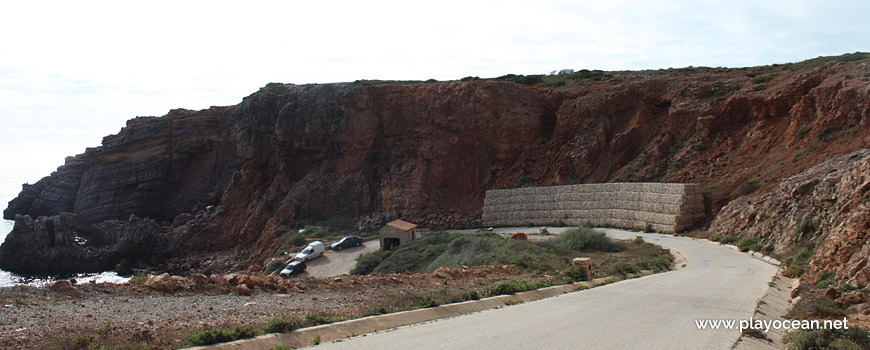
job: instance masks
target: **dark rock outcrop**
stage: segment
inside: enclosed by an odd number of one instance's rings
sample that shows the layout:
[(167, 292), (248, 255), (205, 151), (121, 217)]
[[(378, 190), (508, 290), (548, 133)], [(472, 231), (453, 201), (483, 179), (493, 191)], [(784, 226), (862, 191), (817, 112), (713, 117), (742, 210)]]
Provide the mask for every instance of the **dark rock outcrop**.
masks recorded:
[(94, 226), (90, 234), (90, 240), (86, 242), (85, 235), (76, 232), (76, 215), (69, 213), (62, 213), (55, 216), (33, 219), (28, 216), (16, 215), (15, 226), (0, 247), (0, 268), (11, 271), (36, 274), (51, 273), (93, 272), (109, 270), (115, 267), (122, 259), (140, 259), (157, 263), (163, 261), (177, 254), (176, 237), (168, 234), (167, 230), (158, 226), (152, 219), (140, 219), (132, 215), (128, 221), (108, 220)]

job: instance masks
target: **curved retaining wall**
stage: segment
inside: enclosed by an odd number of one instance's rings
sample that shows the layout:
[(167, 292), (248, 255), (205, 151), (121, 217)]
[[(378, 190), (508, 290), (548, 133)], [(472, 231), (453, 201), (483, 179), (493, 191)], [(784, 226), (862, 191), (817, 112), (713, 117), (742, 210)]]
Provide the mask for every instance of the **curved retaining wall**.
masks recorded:
[(547, 225), (560, 222), (570, 225), (581, 225), (588, 221), (597, 226), (613, 226), (627, 228), (642, 229), (651, 224), (656, 232), (678, 232), (690, 227), (704, 216), (703, 197), (696, 184), (656, 183), (604, 183), (493, 190), (487, 190), (483, 208), (482, 221), (484, 226), (508, 226)]

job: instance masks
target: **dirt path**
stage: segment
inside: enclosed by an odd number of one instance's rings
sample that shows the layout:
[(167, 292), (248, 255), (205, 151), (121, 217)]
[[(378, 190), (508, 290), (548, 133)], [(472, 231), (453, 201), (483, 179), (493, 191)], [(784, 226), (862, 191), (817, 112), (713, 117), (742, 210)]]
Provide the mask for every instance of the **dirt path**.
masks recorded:
[(307, 263), (308, 268), (306, 273), (302, 276), (321, 277), (331, 277), (349, 273), (356, 263), (356, 259), (359, 255), (379, 249), (379, 240), (371, 240), (358, 247), (347, 248), (340, 251), (326, 250), (321, 257), (316, 258)]

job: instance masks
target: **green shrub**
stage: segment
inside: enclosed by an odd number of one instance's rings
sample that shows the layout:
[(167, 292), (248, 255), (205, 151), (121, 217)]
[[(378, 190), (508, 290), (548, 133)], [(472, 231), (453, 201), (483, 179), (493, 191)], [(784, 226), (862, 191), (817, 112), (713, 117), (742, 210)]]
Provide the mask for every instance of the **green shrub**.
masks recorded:
[(331, 233), (335, 233), (351, 231), (356, 231), (358, 228), (350, 217), (335, 216), (330, 218), (327, 220), (316, 223), (316, 226), (324, 227), (327, 231)]
[(374, 272), (379, 273), (398, 273), (418, 271), (422, 271), (431, 262), (447, 250), (447, 244), (456, 237), (445, 233), (430, 233), (421, 238), (407, 244), (401, 245), (390, 254), (386, 256), (375, 269)]
[(477, 300), (481, 299), (480, 298), (479, 294), (476, 290), (471, 292), (467, 292), (462, 294), (461, 299), (462, 301)]
[(79, 335), (74, 337), (72, 343), (73, 349), (89, 349), (95, 346), (95, 341), (93, 337), (89, 335)]
[(627, 263), (620, 263), (614, 267), (614, 271), (619, 274), (623, 276), (627, 276), (628, 274), (635, 273), (636, 269), (631, 264)]
[[(654, 232), (654, 229), (652, 225), (652, 224), (647, 223), (649, 224), (646, 224), (643, 230), (643, 232), (647, 233)], [(638, 237), (640, 237), (639, 235)], [(642, 238), (641, 239), (642, 241)]]
[(543, 82), (543, 77), (540, 75), (526, 75), (528, 76), (523, 76), (520, 78), (514, 81), (515, 82), (519, 84), (535, 84)]
[(654, 258), (646, 258), (642, 264), (644, 268), (655, 271), (665, 271), (670, 269), (672, 263), (670, 259), (665, 259), (661, 257)]
[(357, 257), (355, 266), (350, 272), (350, 274), (355, 275), (363, 275), (372, 273), (381, 263), (384, 259), (390, 255), (394, 251), (374, 251), (374, 252), (363, 254)]
[(237, 340), (241, 339), (252, 338), (258, 334), (252, 328), (247, 327), (237, 326), (230, 329), (217, 329), (201, 330), (188, 337), (185, 342), (187, 346), (198, 346), (209, 345)]
[(270, 275), (270, 274), (283, 268), (285, 263), (283, 259), (274, 259), (268, 263), (264, 271), (265, 276), (266, 275)]
[(308, 241), (306, 239), (303, 234), (295, 234), (288, 242), (288, 247), (298, 247), (302, 246), (307, 245)]
[(719, 237), (718, 242), (720, 242), (722, 244), (730, 244), (736, 241), (736, 238), (732, 235), (727, 235)]
[(645, 243), (645, 242), (642, 236), (636, 236), (634, 240), (632, 242), (635, 244), (641, 244)]
[(316, 315), (312, 314), (307, 314), (306, 317), (305, 322), (310, 325), (313, 326), (327, 324), (343, 321), (347, 319), (345, 317), (335, 316)]
[(813, 251), (806, 247), (803, 247), (792, 255), (789, 259), (789, 264), (804, 264), (804, 265), (809, 263), (813, 256)]
[(609, 252), (622, 251), (626, 249), (624, 245), (616, 242), (606, 236), (603, 232), (599, 232), (586, 228), (573, 228), (565, 231), (558, 236), (549, 240), (555, 246), (578, 251), (600, 251)]
[(828, 287), (833, 284), (834, 284), (834, 281), (825, 279), (826, 280), (821, 280), (817, 282), (815, 286), (820, 289), (824, 289)]
[(832, 318), (839, 318), (845, 316), (845, 310), (838, 305), (836, 301), (825, 298), (810, 300), (802, 300), (797, 303), (790, 312), (790, 315), (798, 315), (803, 317)]
[(751, 82), (756, 84), (760, 84), (771, 81), (772, 79), (772, 78), (767, 76), (763, 76), (761, 77), (757, 77), (751, 80)]
[(766, 90), (766, 87), (763, 85), (757, 85), (753, 87), (752, 86), (752, 90), (757, 91), (761, 91)]
[(821, 280), (830, 279), (834, 277), (835, 277), (835, 273), (831, 271), (824, 271), (820, 273), (818, 279)]
[(600, 70), (591, 70), (584, 69), (567, 76), (568, 79), (577, 80), (592, 80), (596, 81), (600, 80), (609, 75), (604, 72)]
[(750, 250), (755, 251), (760, 251), (762, 247), (761, 246), (757, 241), (757, 240), (749, 238), (746, 238), (741, 241), (738, 245), (738, 249), (742, 252), (746, 252)]
[(279, 318), (272, 318), (268, 320), (262, 329), (263, 333), (286, 333), (294, 330), (299, 328), (299, 324), (296, 320), (292, 319), (287, 319), (283, 317)]
[(788, 349), (799, 350), (824, 349), (835, 350), (867, 349), (870, 348), (870, 332), (861, 328), (851, 327), (848, 329), (827, 329), (799, 330), (791, 333), (786, 337), (785, 342), (789, 345)]
[(494, 265), (516, 265), (526, 268), (537, 269), (549, 264), (548, 262), (558, 259), (556, 254), (541, 246), (528, 241), (520, 241), (494, 236), (456, 235), (450, 242), (445, 250), (427, 265), (426, 271), (434, 271), (441, 267), (450, 268), (465, 266)]
[(783, 276), (785, 276), (791, 278), (795, 278), (801, 276), (804, 272), (804, 267), (800, 265), (790, 265), (782, 272)]
[(320, 335), (316, 335), (312, 342), (314, 346), (315, 345), (319, 345), (321, 342), (321, 337)]
[(537, 289), (540, 286), (535, 283), (529, 282), (504, 282), (500, 283), (490, 290), (489, 295), (495, 296), (496, 295), (510, 295), (518, 293)]
[(586, 221), (581, 227), (586, 228), (590, 228), (588, 229), (594, 228), (594, 226), (590, 221)]
[(311, 238), (324, 238), (329, 236), (329, 231), (323, 228), (316, 226), (306, 226), (301, 233), (306, 237)]
[(480, 80), (480, 78), (476, 76), (468, 76), (461, 79), (459, 80), (463, 82), (464, 82)]
[(435, 307), (441, 305), (441, 301), (437, 299), (429, 297), (425, 298), (413, 299), (414, 304), (413, 309), (419, 309)]

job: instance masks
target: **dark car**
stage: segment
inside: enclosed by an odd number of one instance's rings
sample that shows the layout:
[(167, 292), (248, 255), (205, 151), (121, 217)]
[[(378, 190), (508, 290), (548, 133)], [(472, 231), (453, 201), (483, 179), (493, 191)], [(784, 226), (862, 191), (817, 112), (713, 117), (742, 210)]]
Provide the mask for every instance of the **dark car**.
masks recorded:
[(305, 262), (296, 260), (290, 263), (280, 272), (280, 276), (285, 277), (289, 277), (293, 275), (298, 274), (305, 272), (306, 268)]
[(354, 247), (362, 245), (363, 239), (357, 236), (346, 236), (336, 242), (331, 244), (331, 248), (334, 250), (340, 250), (346, 248)]

